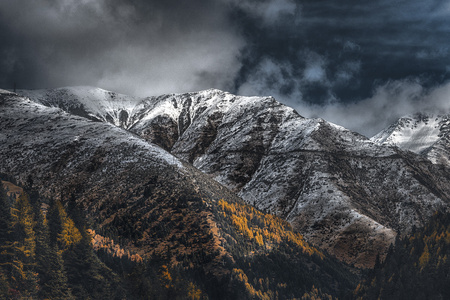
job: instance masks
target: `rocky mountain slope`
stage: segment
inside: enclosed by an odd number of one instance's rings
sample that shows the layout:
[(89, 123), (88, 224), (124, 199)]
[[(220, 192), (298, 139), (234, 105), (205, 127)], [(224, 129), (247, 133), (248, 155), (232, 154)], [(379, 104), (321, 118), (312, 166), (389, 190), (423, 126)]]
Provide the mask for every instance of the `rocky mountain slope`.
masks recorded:
[(450, 115), (439, 115), (427, 113), (420, 113), (403, 117), (370, 139), (376, 143), (394, 145), (402, 149), (411, 151), (415, 153), (423, 155), (435, 163), (446, 164), (450, 163), (449, 141), (450, 127)]
[[(448, 169), (435, 166), (420, 156), (386, 145), (375, 143), (358, 134), (320, 119), (307, 119), (270, 97), (240, 97), (217, 90), (208, 90), (194, 93), (166, 95), (141, 99), (123, 121), (123, 127), (141, 137), (166, 149), (179, 158), (190, 163), (239, 195), (248, 203), (260, 209), (282, 217), (287, 220), (312, 243), (345, 261), (361, 266), (372, 266), (378, 253), (384, 255), (398, 233), (406, 233), (414, 226), (421, 226), (434, 211), (448, 209), (450, 194), (450, 174)], [(50, 106), (65, 107), (66, 100), (52, 95), (56, 91), (41, 91), (39, 96), (24, 92), (35, 100)], [(80, 99), (72, 92), (73, 103), (104, 102), (101, 98), (92, 97), (89, 101)], [(96, 115), (99, 120), (104, 113), (97, 113), (86, 105), (81, 115)], [(58, 89), (70, 93), (71, 89)]]
[[(95, 232), (116, 240), (122, 249), (151, 262), (160, 262), (191, 280), (213, 299), (236, 298), (234, 292), (243, 298), (263, 297), (276, 293), (286, 298), (299, 297), (311, 290), (313, 285), (321, 287), (324, 292), (337, 295), (352, 288), (352, 275), (335, 262), (310, 245), (283, 220), (261, 212), (243, 203), (241, 199), (205, 174), (162, 149), (127, 131), (114, 125), (69, 114), (58, 108), (44, 106), (12, 93), (0, 90), (0, 172), (38, 190), (41, 196), (60, 200), (68, 206), (76, 206)], [(286, 268), (280, 268), (280, 264), (286, 264)]]

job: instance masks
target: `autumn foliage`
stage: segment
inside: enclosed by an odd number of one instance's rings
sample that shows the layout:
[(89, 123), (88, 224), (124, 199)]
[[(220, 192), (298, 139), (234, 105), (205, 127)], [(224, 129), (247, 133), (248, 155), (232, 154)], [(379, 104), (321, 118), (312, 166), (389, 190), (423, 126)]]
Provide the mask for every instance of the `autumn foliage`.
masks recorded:
[[(37, 193), (22, 194), (16, 199), (9, 198), (0, 189), (0, 211), (0, 224), (5, 224), (6, 230), (0, 229), (0, 298), (31, 299), (193, 299), (281, 299), (306, 297), (319, 295), (326, 298), (331, 294), (346, 293), (353, 289), (354, 278), (347, 272), (342, 270), (338, 263), (308, 244), (299, 233), (294, 232), (289, 223), (277, 217), (263, 213), (248, 205), (234, 199), (211, 199), (189, 194), (154, 194), (159, 197), (168, 197), (164, 202), (150, 197), (146, 201), (150, 209), (143, 219), (147, 222), (139, 222), (135, 211), (130, 210), (120, 218), (111, 219), (107, 226), (94, 226), (82, 217), (76, 206), (76, 198), (66, 194), (63, 202), (57, 199), (41, 199)], [(125, 238), (129, 236), (136, 237), (135, 241)]]
[(248, 205), (240, 203), (229, 203), (222, 199), (217, 202), (221, 212), (224, 218), (229, 218), (237, 231), (247, 239), (263, 249), (269, 250), (283, 242), (288, 243), (299, 249), (304, 253), (310, 255), (316, 254), (323, 259), (323, 254), (315, 248), (310, 246), (299, 233), (294, 232), (289, 223), (278, 217), (269, 214), (265, 214)]
[(97, 298), (109, 295), (115, 294), (114, 276), (94, 255), (89, 236), (82, 226), (76, 224), (59, 201), (51, 201), (47, 211), (42, 209), (43, 203), (37, 193), (33, 192), (29, 195), (23, 192), (16, 198), (14, 193), (10, 198), (3, 190), (4, 186), (0, 185), (0, 205), (3, 213), (0, 217), (0, 223), (4, 224), (7, 230), (1, 230), (0, 235), (0, 299), (88, 299), (92, 297)]

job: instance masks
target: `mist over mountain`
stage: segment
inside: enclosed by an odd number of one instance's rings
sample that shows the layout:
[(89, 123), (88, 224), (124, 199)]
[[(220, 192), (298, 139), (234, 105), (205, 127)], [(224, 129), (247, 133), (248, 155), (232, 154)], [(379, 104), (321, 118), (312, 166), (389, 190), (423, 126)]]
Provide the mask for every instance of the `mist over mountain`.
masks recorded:
[(192, 1), (181, 4), (174, 1), (147, 0), (78, 1), (50, 1), (32, 2), (25, 0), (0, 2), (0, 54), (0, 87), (12, 89), (15, 83), (21, 89), (53, 88), (70, 85), (92, 85), (120, 93), (143, 97), (208, 89), (212, 87), (247, 96), (273, 96), (279, 101), (295, 108), (307, 117), (320, 117), (370, 137), (401, 116), (421, 111), (425, 105), (435, 106), (447, 97), (432, 100), (434, 91), (446, 95), (449, 87), (449, 49), (446, 37), (450, 31), (448, 20), (450, 12), (447, 2), (439, 0), (404, 0), (394, 1), (378, 0), (363, 4), (355, 0), (342, 0), (337, 6), (335, 1), (292, 0)]

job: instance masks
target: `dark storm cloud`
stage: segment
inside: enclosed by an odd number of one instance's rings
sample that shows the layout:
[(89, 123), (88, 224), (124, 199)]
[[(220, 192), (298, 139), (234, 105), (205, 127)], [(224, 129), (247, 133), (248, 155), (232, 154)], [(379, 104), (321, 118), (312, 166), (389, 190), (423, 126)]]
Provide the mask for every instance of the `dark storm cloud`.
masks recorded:
[[(443, 94), (439, 97), (428, 97), (433, 89), (445, 90), (450, 77), (450, 54), (448, 43), (450, 36), (450, 5), (447, 1), (390, 0), (365, 1), (349, 0), (338, 1), (330, 0), (317, 1), (306, 0), (297, 2), (297, 7), (270, 25), (263, 22), (251, 22), (244, 27), (248, 43), (253, 48), (244, 60), (244, 65), (235, 84), (241, 94), (269, 94), (295, 107), (305, 116), (320, 116), (369, 136), (400, 116), (422, 109), (437, 106), (442, 109)], [(248, 22), (249, 18), (238, 16), (237, 20)], [(284, 74), (289, 74), (288, 80)]]
[(240, 69), (239, 52), (245, 43), (227, 18), (224, 3), (205, 1), (109, 1), (105, 0), (63, 1), (5, 1), (0, 4), (0, 29), (2, 41), (0, 48), (2, 59), (1, 86), (11, 86), (13, 80), (21, 86), (28, 88), (68, 85), (99, 85), (105, 88), (133, 94), (156, 94), (166, 92), (178, 92), (214, 86), (230, 89), (235, 73)]
[(351, 103), (339, 102), (335, 101), (325, 106), (319, 105), (302, 103), (298, 106), (298, 110), (304, 114), (312, 117), (320, 117), (371, 137), (402, 116), (413, 114), (419, 112), (429, 112), (437, 114), (446, 114), (450, 113), (450, 83), (446, 83), (435, 87), (429, 88), (425, 87), (418, 79), (407, 79), (403, 80), (391, 81), (383, 85), (376, 88), (372, 96), (363, 100)]
[[(450, 66), (448, 40), (450, 32), (449, 7), (445, 1), (429, 1), (407, 0), (393, 1), (379, 0), (370, 2), (351, 0), (338, 1), (332, 0), (318, 1), (307, 0), (300, 2), (299, 9), (289, 16), (282, 19), (279, 23), (269, 27), (264, 24), (243, 27), (249, 30), (246, 35), (253, 40), (254, 50), (252, 55), (269, 57), (275, 64), (289, 62), (293, 67), (304, 71), (313, 63), (310, 55), (304, 55), (312, 52), (321, 57), (322, 65), (314, 65), (316, 71), (320, 72), (322, 80), (314, 84), (307, 80), (299, 88), (307, 98), (303, 99), (310, 102), (328, 101), (334, 97), (344, 101), (355, 100), (370, 96), (376, 84), (413, 76), (427, 77), (433, 82), (444, 82), (448, 77), (448, 66)], [(248, 74), (253, 73), (253, 68), (248, 65), (238, 83), (245, 82)], [(249, 63), (258, 68), (259, 60), (249, 59)], [(302, 72), (299, 70), (297, 78), (301, 78)]]
[(22, 88), (38, 88), (71, 85), (93, 85), (120, 92), (138, 95), (149, 95), (197, 90), (213, 87), (244, 95), (272, 95), (284, 102), (295, 107), (305, 116), (320, 116), (369, 135), (396, 117), (414, 110), (436, 105), (441, 108), (450, 74), (450, 50), (448, 43), (450, 32), (450, 5), (441, 0), (380, 0), (370, 1), (348, 0), (194, 0), (190, 1), (100, 0), (17, 0), (0, 2), (0, 87), (11, 88), (14, 81)]

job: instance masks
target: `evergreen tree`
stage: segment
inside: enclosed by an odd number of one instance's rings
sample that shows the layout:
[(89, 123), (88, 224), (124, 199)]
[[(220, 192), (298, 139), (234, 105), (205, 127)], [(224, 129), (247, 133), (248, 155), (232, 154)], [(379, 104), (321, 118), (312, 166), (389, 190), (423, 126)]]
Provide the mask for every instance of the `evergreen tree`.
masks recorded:
[(359, 284), (355, 294), (357, 299), (450, 299), (450, 266), (446, 258), (450, 255), (450, 214), (446, 213), (436, 213), (428, 224), (423, 228), (417, 229), (409, 236), (396, 240), (395, 248), (390, 250), (383, 264), (380, 264), (379, 268), (368, 274), (368, 277)]
[(48, 229), (49, 227), (50, 244), (53, 246), (57, 246), (58, 237), (61, 232), (62, 232), (62, 228), (59, 205), (58, 207), (57, 202), (57, 201), (52, 198), (51, 197), (49, 204), (49, 208), (47, 213)]
[(78, 299), (114, 299), (118, 285), (118, 281), (112, 271), (101, 262), (94, 253), (91, 243), (91, 239), (88, 233), (83, 233), (81, 240), (70, 248), (63, 252), (63, 256), (67, 272), (68, 279), (74, 295)]
[(7, 245), (11, 244), (9, 240), (10, 234), (9, 234), (11, 222), (10, 206), (8, 197), (2, 183), (0, 182), (0, 299), (6, 299), (8, 294), (9, 286), (4, 272), (7, 267), (7, 263), (9, 263), (9, 259), (10, 257), (7, 253), (8, 250)]
[(51, 247), (49, 253), (52, 258), (50, 261), (47, 261), (48, 267), (45, 280), (40, 282), (41, 290), (42, 290), (41, 295), (43, 299), (52, 299), (56, 300), (71, 299), (75, 299), (72, 294), (71, 290), (69, 287), (66, 271), (65, 273), (64, 263), (61, 252), (56, 249), (55, 247)]
[[(50, 243), (54, 249), (58, 246), (66, 272), (68, 285), (74, 297), (78, 299), (114, 299), (118, 289), (117, 280), (113, 272), (102, 263), (95, 254), (91, 244), (91, 237), (84, 228), (80, 230), (72, 219), (67, 213), (60, 201), (56, 200), (50, 202), (48, 214), (48, 225), (50, 234)], [(61, 274), (65, 273), (57, 266), (52, 266), (51, 269), (56, 268)], [(64, 280), (56, 285), (60, 287), (65, 285)]]
[(8, 233), (9, 227), (11, 223), (11, 212), (10, 214), (11, 207), (9, 201), (9, 197), (8, 197), (3, 185), (0, 180), (0, 247), (5, 244), (9, 237), (8, 238)]
[(44, 299), (74, 299), (68, 286), (66, 273), (64, 269), (64, 264), (61, 253), (58, 250), (56, 246), (50, 245), (50, 237), (49, 230), (41, 210), (35, 210), (36, 222), (35, 230), (36, 234), (36, 255), (37, 271), (39, 275), (39, 284), (40, 288), (39, 293), (39, 298)]
[(6, 277), (2, 272), (0, 268), (0, 299), (8, 299), (10, 298), (9, 291), (9, 284)]
[(34, 229), (34, 221), (33, 210), (29, 202), (28, 195), (23, 192), (15, 202), (11, 211), (12, 222), (11, 227), (12, 241), (6, 244), (7, 248), (7, 252), (11, 259), (6, 263), (9, 267), (10, 283), (11, 287), (20, 292), (26, 297), (35, 297), (38, 289), (37, 274), (35, 271), (35, 263), (36, 239)]

